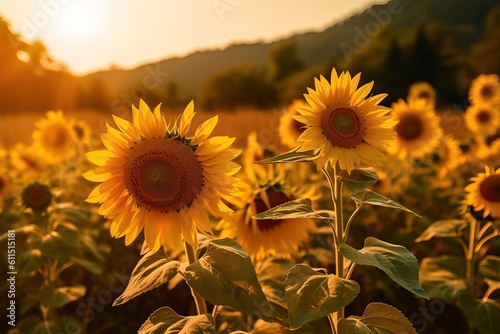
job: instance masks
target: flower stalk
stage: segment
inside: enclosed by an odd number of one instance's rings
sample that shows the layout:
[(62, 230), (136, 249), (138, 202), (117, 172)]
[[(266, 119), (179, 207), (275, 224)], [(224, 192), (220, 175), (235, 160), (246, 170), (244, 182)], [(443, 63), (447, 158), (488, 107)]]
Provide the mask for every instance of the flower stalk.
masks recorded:
[[(200, 295), (191, 288), (191, 292), (194, 299), (197, 310), (198, 315), (206, 314), (207, 313), (207, 309), (205, 301)], [(196, 253), (194, 247), (189, 244), (190, 243), (184, 242), (184, 244), (186, 255), (188, 259), (188, 263), (191, 264), (197, 261)]]

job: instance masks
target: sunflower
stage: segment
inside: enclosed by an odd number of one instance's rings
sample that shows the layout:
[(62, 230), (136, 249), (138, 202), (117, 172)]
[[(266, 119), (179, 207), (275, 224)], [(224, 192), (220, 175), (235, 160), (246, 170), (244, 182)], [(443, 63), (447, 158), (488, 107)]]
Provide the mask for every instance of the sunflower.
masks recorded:
[(431, 152), (439, 143), (442, 131), (439, 125), (439, 119), (435, 114), (433, 106), (422, 99), (409, 99), (408, 103), (400, 99), (392, 105), (392, 113), (397, 122), (395, 129), (397, 134), (396, 140), (388, 150), (391, 155), (396, 155), (403, 159), (410, 157), (415, 158), (420, 158)]
[(36, 149), (50, 161), (56, 163), (60, 162), (66, 158), (73, 156), (75, 152), (74, 149), (76, 142), (76, 137), (73, 131), (71, 122), (63, 116), (62, 111), (49, 111), (46, 118), (35, 123), (36, 129), (33, 134), (34, 145)]
[(438, 168), (438, 178), (446, 177), (449, 172), (454, 170), (461, 165), (464, 161), (462, 157), (462, 152), (456, 140), (451, 136), (447, 136), (442, 139), (441, 143), (438, 148), (436, 153)]
[(494, 218), (500, 218), (500, 167), (496, 171), (486, 165), (485, 169), (485, 173), (480, 173), (475, 177), (471, 178), (472, 183), (465, 188), (467, 195), (466, 200), (467, 204), (473, 207), (475, 211), (483, 211), (483, 219), (489, 215)]
[(377, 182), (370, 187), (372, 190), (385, 196), (390, 195), (392, 190), (392, 185), (391, 178), (382, 169), (378, 169), (377, 168), (376, 173), (378, 177)]
[(468, 157), (471, 162), (476, 162), (489, 163), (496, 164), (499, 159), (500, 161), (500, 136), (496, 135), (489, 137), (485, 138), (481, 137), (476, 137), (472, 144), (472, 148), (469, 153)]
[(0, 170), (0, 214), (3, 210), (3, 204), (5, 199), (10, 196), (11, 186), (11, 182), (9, 177), (5, 171)]
[(485, 103), (478, 103), (469, 106), (465, 113), (465, 118), (466, 124), (470, 131), (476, 134), (479, 134), (485, 136), (492, 135), (496, 133), (500, 127), (500, 113), (497, 106)]
[(472, 81), (471, 86), (469, 92), (469, 99), (473, 104), (486, 102), (485, 103), (497, 104), (496, 105), (500, 104), (500, 84), (498, 75), (494, 74), (481, 74), (476, 78)]
[(257, 138), (257, 134), (255, 132), (251, 132), (247, 138), (247, 145), (245, 150), (242, 155), (243, 168), (245, 172), (247, 178), (254, 182), (259, 178), (264, 179), (270, 175), (274, 175), (276, 169), (282, 168), (283, 166), (279, 164), (255, 164), (257, 161), (274, 156), (275, 154), (274, 150), (268, 147), (264, 147), (260, 145)]
[(373, 85), (373, 81), (357, 89), (360, 78), (360, 73), (352, 78), (348, 72), (342, 72), (339, 77), (333, 68), (331, 75), (331, 84), (322, 75), (319, 80), (315, 78), (315, 90), (308, 88), (308, 94), (304, 95), (309, 105), (298, 107), (299, 115), (293, 117), (307, 126), (297, 140), (302, 146), (301, 151), (320, 149), (319, 154), (315, 161), (319, 170), (330, 162), (334, 167), (338, 161), (340, 168), (350, 171), (354, 168), (381, 165), (385, 157), (383, 152), (394, 136), (393, 126), (396, 122), (387, 114), (391, 109), (378, 105), (388, 94), (381, 94), (366, 98)]
[(258, 220), (251, 217), (276, 206), (299, 198), (312, 197), (315, 190), (310, 186), (308, 191), (296, 185), (292, 181), (301, 182), (295, 176), (281, 168), (273, 178), (260, 179), (255, 182), (249, 180), (245, 181), (244, 195), (240, 197), (240, 202), (232, 215), (221, 220), (217, 227), (221, 230), (221, 237), (233, 238), (257, 261), (261, 260), (268, 256), (282, 257), (286, 258), (290, 257), (290, 253), (309, 240), (309, 233), (315, 230), (315, 224), (313, 220), (300, 218), (294, 219), (266, 220)]
[(173, 125), (167, 124), (158, 104), (153, 113), (142, 99), (138, 109), (133, 105), (133, 123), (113, 115), (118, 130), (107, 125), (107, 132), (101, 136), (107, 150), (93, 151), (86, 155), (89, 160), (100, 167), (85, 173), (84, 177), (93, 182), (103, 182), (90, 193), (87, 202), (101, 203), (99, 213), (113, 220), (110, 228), (112, 236), (117, 238), (125, 236), (125, 244), (130, 244), (144, 228), (145, 239), (150, 249), (156, 251), (161, 246), (172, 248), (180, 246), (182, 240), (195, 247), (197, 243), (197, 229), (204, 234), (213, 235), (207, 212), (220, 217), (233, 211), (222, 200), (230, 202), (240, 194), (233, 176), (241, 167), (231, 161), (241, 153), (236, 149), (230, 148), (235, 139), (224, 136), (209, 137), (218, 120), (216, 115), (198, 126), (193, 137), (186, 137), (194, 115), (194, 102), (189, 103), (181, 116)]
[(407, 99), (410, 99), (421, 98), (434, 105), (435, 103), (436, 97), (436, 93), (434, 89), (431, 85), (426, 82), (419, 82), (412, 84), (409, 88), (409, 90)]
[(302, 100), (297, 100), (292, 101), (294, 102), (291, 105), (287, 107), (280, 118), (279, 125), (279, 129), (278, 127), (281, 142), (284, 146), (290, 149), (296, 148), (298, 146), (297, 140), (304, 130), (304, 124), (294, 119), (293, 116), (299, 115), (297, 107), (301, 106), (302, 107), (306, 106), (306, 103)]
[(23, 179), (29, 178), (38, 175), (42, 172), (46, 170), (47, 166), (47, 162), (40, 152), (35, 147), (31, 146), (25, 146), (21, 144), (17, 144), (11, 151), (10, 157), (12, 165), (15, 171), (17, 171)]
[(74, 132), (77, 142), (82, 145), (85, 145), (89, 143), (91, 133), (89, 125), (85, 122), (81, 120), (74, 120), (71, 122), (72, 126), (72, 131)]

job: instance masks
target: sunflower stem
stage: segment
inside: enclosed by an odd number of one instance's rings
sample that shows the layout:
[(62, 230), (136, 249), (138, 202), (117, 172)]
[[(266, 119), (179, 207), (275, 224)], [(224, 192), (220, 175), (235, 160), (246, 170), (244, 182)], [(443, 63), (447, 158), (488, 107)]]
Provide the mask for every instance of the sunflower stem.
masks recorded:
[(466, 258), (466, 278), (469, 282), (472, 289), (474, 289), (475, 264), (476, 256), (476, 245), (479, 225), (476, 219), (471, 219), (470, 230), (469, 241), (468, 252)]
[[(198, 315), (202, 315), (207, 313), (207, 309), (205, 301), (198, 293), (191, 288), (191, 292), (194, 299)], [(186, 255), (188, 259), (188, 263), (191, 264), (198, 260), (197, 259), (194, 247), (186, 242), (184, 242), (185, 249)]]
[[(335, 241), (333, 249), (334, 249), (336, 264), (336, 275), (340, 278), (344, 278), (344, 259), (339, 250), (339, 246), (344, 242), (345, 235), (344, 230), (343, 218), (342, 187), (342, 183), (338, 181), (337, 170), (339, 168), (338, 164), (333, 167), (333, 178), (328, 172), (326, 168), (321, 168), (326, 177), (330, 186), (335, 213), (334, 226), (333, 232)], [(343, 308), (331, 315), (334, 328), (331, 330), (337, 331), (336, 325), (337, 326), (339, 319), (344, 318), (344, 308)]]

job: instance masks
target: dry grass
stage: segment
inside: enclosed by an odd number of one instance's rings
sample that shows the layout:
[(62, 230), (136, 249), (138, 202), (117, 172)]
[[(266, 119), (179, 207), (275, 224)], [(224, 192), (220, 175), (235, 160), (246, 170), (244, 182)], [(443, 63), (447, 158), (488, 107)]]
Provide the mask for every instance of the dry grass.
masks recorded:
[[(193, 121), (193, 126), (190, 132), (192, 134), (197, 125), (211, 117), (219, 114), (219, 121), (217, 126), (214, 131), (213, 135), (226, 135), (232, 137), (236, 137), (236, 145), (242, 144), (250, 132), (255, 131), (258, 136), (260, 141), (265, 144), (276, 144), (278, 141), (278, 129), (279, 117), (281, 112), (277, 110), (240, 109), (233, 112), (212, 112), (198, 111)], [(44, 117), (44, 113), (24, 112), (20, 113), (4, 113), (0, 114), (0, 145), (7, 148), (14, 146), (16, 143), (31, 144), (32, 133), (35, 128), (35, 122), (40, 118)], [(64, 112), (65, 117), (83, 120), (88, 123), (91, 128), (91, 134), (93, 147), (100, 145), (100, 134), (106, 130), (105, 123), (114, 124), (110, 113), (105, 113), (101, 111), (91, 110), (70, 110)], [(167, 119), (173, 119), (180, 113), (166, 111), (166, 115)], [(130, 120), (132, 115), (128, 112), (117, 112), (119, 116)]]

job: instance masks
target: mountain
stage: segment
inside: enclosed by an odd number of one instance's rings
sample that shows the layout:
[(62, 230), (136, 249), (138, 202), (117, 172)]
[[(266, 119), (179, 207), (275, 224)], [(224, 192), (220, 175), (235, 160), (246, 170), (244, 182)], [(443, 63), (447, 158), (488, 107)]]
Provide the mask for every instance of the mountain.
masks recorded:
[(392, 0), (385, 4), (376, 5), (340, 23), (334, 25), (321, 32), (311, 32), (293, 36), (267, 44), (261, 43), (233, 45), (221, 50), (212, 50), (196, 52), (182, 58), (172, 58), (138, 67), (131, 70), (112, 70), (93, 73), (80, 78), (81, 85), (87, 88), (99, 82), (106, 83), (108, 97), (120, 98), (123, 94), (138, 97), (152, 91), (156, 94), (164, 95), (166, 90), (166, 82), (175, 81), (183, 95), (196, 96), (207, 78), (223, 69), (243, 64), (252, 64), (265, 65), (268, 61), (269, 51), (281, 43), (295, 42), (300, 58), (309, 66), (315, 66), (329, 62), (340, 62), (352, 49), (356, 50), (373, 37), (373, 32), (390, 30), (404, 36), (414, 25), (435, 21), (459, 27), (468, 32), (459, 41), (462, 49), (467, 49), (478, 37), (483, 29), (485, 17), (494, 5), (498, 4), (498, 0), (453, 0), (449, 1), (427, 0)]

